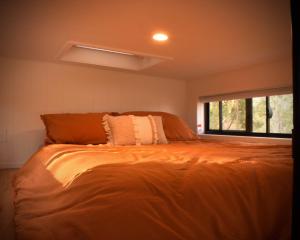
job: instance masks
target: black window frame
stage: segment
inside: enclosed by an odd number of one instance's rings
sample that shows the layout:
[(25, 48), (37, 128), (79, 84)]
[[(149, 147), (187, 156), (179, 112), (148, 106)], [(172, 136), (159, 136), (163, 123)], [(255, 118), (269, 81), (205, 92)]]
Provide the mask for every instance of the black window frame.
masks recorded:
[(269, 96), (265, 96), (266, 100), (266, 133), (264, 133), (252, 132), (253, 128), (253, 98), (246, 98), (246, 123), (246, 127), (244, 131), (240, 130), (223, 130), (222, 127), (222, 118), (223, 120), (222, 111), (222, 101), (218, 101), (219, 103), (219, 128), (218, 130), (212, 129), (210, 129), (209, 122), (210, 105), (208, 101), (204, 105), (204, 112), (205, 126), (204, 133), (207, 134), (225, 135), (244, 136), (262, 137), (283, 138), (291, 138), (293, 134), (285, 133), (270, 133), (270, 98)]

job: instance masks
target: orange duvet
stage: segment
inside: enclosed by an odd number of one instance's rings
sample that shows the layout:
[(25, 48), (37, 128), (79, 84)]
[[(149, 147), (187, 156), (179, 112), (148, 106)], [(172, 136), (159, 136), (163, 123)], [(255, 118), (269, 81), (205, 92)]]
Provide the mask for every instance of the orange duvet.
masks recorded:
[(14, 181), (15, 195), (15, 217), (16, 231), (18, 239), (38, 240), (59, 239), (67, 240), (86, 239), (113, 240), (174, 240), (178, 239), (187, 240), (248, 240), (290, 239), (292, 175), (291, 150), (289, 146), (248, 144), (244, 143), (220, 143), (205, 141), (174, 143), (166, 145), (110, 147), (105, 146), (51, 145), (44, 147), (32, 157), (18, 173)]

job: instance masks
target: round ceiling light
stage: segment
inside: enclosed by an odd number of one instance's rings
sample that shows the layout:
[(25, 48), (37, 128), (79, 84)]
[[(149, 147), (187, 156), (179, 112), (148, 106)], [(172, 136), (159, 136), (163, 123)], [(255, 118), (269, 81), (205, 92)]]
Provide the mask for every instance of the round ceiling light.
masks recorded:
[(153, 40), (160, 42), (163, 42), (167, 40), (168, 40), (168, 35), (167, 35), (163, 33), (156, 33), (152, 36)]

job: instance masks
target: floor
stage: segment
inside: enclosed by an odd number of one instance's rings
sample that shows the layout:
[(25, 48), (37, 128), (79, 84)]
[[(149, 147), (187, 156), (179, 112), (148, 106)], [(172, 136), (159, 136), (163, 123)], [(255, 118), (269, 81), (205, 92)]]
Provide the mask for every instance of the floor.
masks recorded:
[(3, 240), (13, 240), (14, 238), (14, 230), (13, 215), (14, 217), (13, 210), (13, 197), (12, 180), (17, 169), (0, 169), (0, 239)]

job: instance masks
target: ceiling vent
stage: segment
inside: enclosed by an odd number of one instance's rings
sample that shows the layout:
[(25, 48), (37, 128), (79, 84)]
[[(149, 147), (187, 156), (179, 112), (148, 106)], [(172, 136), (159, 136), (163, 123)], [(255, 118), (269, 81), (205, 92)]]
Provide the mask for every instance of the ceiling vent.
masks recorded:
[(100, 66), (117, 68), (122, 69), (139, 71), (150, 67), (167, 60), (172, 60), (172, 58), (147, 54), (128, 51), (119, 50), (110, 48), (90, 45), (74, 42), (68, 42), (63, 48), (61, 52), (59, 53), (58, 58), (63, 61), (95, 65)]

